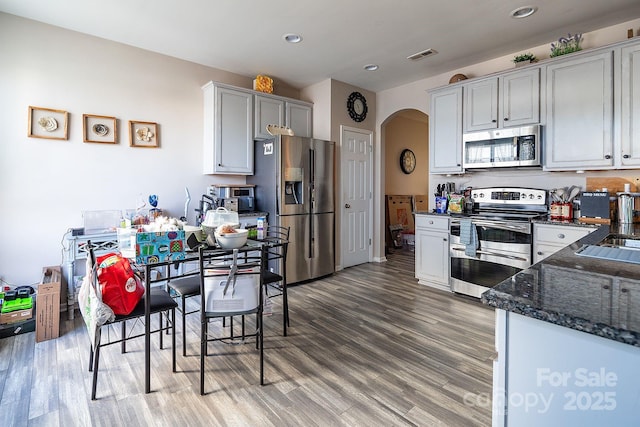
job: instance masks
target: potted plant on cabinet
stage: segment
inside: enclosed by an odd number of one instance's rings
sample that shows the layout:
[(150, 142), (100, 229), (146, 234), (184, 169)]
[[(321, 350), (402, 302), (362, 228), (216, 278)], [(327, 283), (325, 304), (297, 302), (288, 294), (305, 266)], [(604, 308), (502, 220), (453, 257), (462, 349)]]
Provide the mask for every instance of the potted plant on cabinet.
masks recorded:
[(525, 54), (521, 54), (514, 57), (513, 62), (514, 62), (516, 67), (517, 67), (532, 63), (537, 62), (537, 58), (531, 53), (523, 53)]
[(560, 37), (557, 43), (551, 43), (551, 52), (550, 56), (551, 58), (575, 52), (582, 50), (581, 43), (583, 39), (582, 34), (578, 33), (572, 35), (569, 33), (567, 37)]

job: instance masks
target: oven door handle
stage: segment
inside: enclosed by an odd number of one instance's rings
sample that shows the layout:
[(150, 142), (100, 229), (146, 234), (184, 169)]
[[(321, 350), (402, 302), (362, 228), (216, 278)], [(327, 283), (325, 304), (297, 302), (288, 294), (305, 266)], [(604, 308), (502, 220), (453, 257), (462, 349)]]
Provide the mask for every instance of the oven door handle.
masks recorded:
[(481, 221), (473, 221), (476, 226), (483, 226), (489, 228), (495, 228), (499, 229), (510, 230), (523, 233), (530, 234), (530, 223), (522, 224), (510, 224), (502, 222), (490, 221), (485, 221), (479, 220)]
[[(492, 256), (509, 259), (521, 261), (528, 261), (528, 259), (512, 255), (510, 255), (494, 252), (482, 250), (476, 250), (476, 254)], [(465, 248), (452, 247), (451, 249), (455, 251), (464, 252)]]

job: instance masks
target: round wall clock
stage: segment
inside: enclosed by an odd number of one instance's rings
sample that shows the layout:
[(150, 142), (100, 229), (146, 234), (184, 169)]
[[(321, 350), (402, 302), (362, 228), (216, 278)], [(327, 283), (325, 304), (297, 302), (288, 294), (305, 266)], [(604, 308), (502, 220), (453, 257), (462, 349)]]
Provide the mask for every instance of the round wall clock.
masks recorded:
[(409, 149), (405, 149), (401, 152), (400, 159), (400, 165), (402, 170), (405, 174), (409, 174), (413, 172), (415, 168), (416, 164), (416, 158), (414, 153)]
[(368, 110), (365, 97), (361, 93), (357, 92), (352, 92), (349, 96), (347, 102), (347, 109), (350, 116), (354, 121), (358, 122), (362, 122), (366, 117)]

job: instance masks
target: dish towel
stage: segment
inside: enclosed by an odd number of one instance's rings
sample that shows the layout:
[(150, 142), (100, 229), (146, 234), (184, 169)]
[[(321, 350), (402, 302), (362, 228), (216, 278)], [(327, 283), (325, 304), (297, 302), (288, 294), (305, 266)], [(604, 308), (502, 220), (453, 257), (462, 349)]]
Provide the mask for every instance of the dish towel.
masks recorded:
[(465, 255), (476, 257), (476, 251), (478, 248), (478, 243), (477, 230), (475, 224), (472, 223), (471, 219), (460, 219), (460, 242), (465, 245)]

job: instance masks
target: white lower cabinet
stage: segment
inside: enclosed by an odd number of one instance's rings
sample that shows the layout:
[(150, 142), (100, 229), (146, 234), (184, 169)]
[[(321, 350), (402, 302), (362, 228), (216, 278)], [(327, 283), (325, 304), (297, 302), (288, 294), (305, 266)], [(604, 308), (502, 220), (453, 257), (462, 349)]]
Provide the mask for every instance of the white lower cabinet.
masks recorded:
[(533, 253), (533, 264), (542, 260), (572, 243), (589, 234), (597, 229), (596, 227), (585, 227), (549, 224), (534, 224)]
[(594, 335), (502, 310), (497, 309), (495, 335), (497, 356), (493, 363), (492, 426), (624, 426), (639, 425), (640, 419), (637, 409), (638, 385), (640, 381), (640, 348)]
[(443, 290), (450, 291), (449, 280), (449, 217), (441, 216), (417, 214), (415, 220), (415, 277), (418, 278), (420, 284), (422, 284)]

